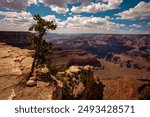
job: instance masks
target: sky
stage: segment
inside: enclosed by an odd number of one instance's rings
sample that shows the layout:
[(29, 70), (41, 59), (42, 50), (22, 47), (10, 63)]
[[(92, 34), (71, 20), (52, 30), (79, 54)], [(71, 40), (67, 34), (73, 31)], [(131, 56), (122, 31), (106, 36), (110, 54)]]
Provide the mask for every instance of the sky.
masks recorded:
[(28, 31), (29, 27), (35, 23), (32, 17), (36, 14), (39, 14), (43, 18), (49, 21), (53, 20), (57, 25), (57, 30), (49, 32), (56, 33), (95, 33), (118, 34), (150, 34), (150, 0), (0, 0), (0, 31)]

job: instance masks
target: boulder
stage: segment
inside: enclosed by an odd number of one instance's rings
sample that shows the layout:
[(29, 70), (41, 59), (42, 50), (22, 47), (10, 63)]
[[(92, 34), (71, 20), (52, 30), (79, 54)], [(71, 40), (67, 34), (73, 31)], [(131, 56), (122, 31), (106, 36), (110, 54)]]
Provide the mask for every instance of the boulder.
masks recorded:
[(30, 77), (30, 80), (34, 80), (35, 82), (36, 78), (37, 77)]
[(83, 69), (88, 70), (94, 70), (94, 67), (89, 65), (87, 65), (83, 67)]
[(36, 81), (32, 80), (28, 80), (26, 84), (28, 86), (35, 86), (37, 84)]
[(72, 67), (68, 67), (70, 68), (66, 70), (66, 72), (67, 74), (76, 73), (80, 71), (82, 69), (80, 67), (76, 66), (70, 66)]

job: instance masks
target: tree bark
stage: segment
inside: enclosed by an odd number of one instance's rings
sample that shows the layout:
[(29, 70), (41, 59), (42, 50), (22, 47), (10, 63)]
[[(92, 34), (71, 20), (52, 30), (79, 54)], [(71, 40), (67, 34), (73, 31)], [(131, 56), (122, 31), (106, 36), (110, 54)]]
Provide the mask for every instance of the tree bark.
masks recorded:
[(35, 57), (32, 63), (31, 70), (29, 74), (29, 79), (31, 77), (34, 71), (36, 60), (36, 59)]

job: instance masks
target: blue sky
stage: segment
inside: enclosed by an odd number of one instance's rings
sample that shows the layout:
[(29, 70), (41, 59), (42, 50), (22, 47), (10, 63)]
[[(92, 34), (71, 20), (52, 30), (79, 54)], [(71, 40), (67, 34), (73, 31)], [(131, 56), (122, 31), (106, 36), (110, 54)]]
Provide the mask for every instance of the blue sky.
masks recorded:
[(18, 31), (27, 31), (30, 26), (35, 22), (32, 17), (36, 14), (40, 14), (44, 19), (49, 20), (54, 20), (58, 27), (53, 33), (105, 33), (136, 34), (150, 34), (150, 0), (0, 0), (0, 30)]

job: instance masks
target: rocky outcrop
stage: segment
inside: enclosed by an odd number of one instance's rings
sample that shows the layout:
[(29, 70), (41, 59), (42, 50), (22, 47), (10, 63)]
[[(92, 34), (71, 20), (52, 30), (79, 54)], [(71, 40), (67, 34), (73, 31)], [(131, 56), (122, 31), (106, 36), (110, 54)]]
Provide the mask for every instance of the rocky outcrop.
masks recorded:
[(141, 86), (141, 88), (140, 86), (138, 90), (139, 92), (142, 96), (139, 98), (142, 100), (150, 100), (150, 91), (149, 93), (150, 89), (150, 84), (145, 84)]
[(75, 99), (90, 99), (88, 100), (95, 99), (103, 99), (103, 92), (104, 84), (103, 86), (102, 82), (98, 81), (95, 79), (94, 79), (92, 71), (95, 68), (93, 67), (88, 65), (86, 66), (72, 66), (64, 72), (59, 72), (57, 75), (57, 79), (58, 79), (62, 82), (62, 86), (57, 87), (54, 93), (54, 99), (72, 100)]
[(120, 62), (120, 57), (116, 56), (114, 56), (112, 60), (113, 63), (115, 64), (119, 64)]
[(127, 68), (132, 68), (134, 64), (133, 64), (132, 60), (125, 60), (120, 63), (120, 67)]
[[(15, 47), (9, 46), (11, 45), (7, 45), (4, 43), (0, 43), (0, 85), (0, 93), (3, 95), (0, 95), (0, 99), (13, 99), (17, 96), (14, 95), (16, 94), (15, 85), (19, 84), (20, 81), (24, 81), (21, 78), (30, 71), (32, 62), (33, 60), (31, 56), (31, 53), (32, 51), (26, 49), (22, 49)], [(15, 90), (15, 94), (14, 91), (10, 91), (13, 89)]]
[(112, 53), (107, 53), (104, 59), (107, 61), (111, 62), (113, 58), (114, 57)]
[(111, 62), (115, 64), (118, 64), (120, 67), (125, 68), (130, 68), (139, 69), (143, 69), (144, 68), (141, 64), (137, 63), (136, 64), (133, 60), (126, 58), (128, 59), (123, 59), (120, 57), (111, 53), (108, 53), (105, 57), (104, 59), (109, 62)]
[(0, 76), (8, 74), (6, 75), (21, 75), (28, 72), (30, 69), (32, 61), (33, 60), (31, 56), (31, 51), (30, 51), (26, 49), (20, 49), (16, 47), (9, 46), (3, 43), (0, 43), (0, 51), (1, 49), (0, 54)]
[(102, 65), (101, 64), (96, 58), (92, 57), (90, 58), (75, 58), (70, 60), (68, 65), (70, 66), (75, 65), (83, 66), (88, 65), (94, 66), (97, 67), (101, 67)]
[(120, 64), (121, 60), (119, 56), (115, 56), (114, 54), (110, 53), (106, 54), (106, 55), (104, 59), (109, 62), (111, 62), (115, 64)]
[(141, 94), (141, 95), (140, 99), (143, 100), (150, 100), (150, 80), (148, 79), (137, 79), (144, 82), (145, 83), (141, 85), (138, 89), (139, 94)]

